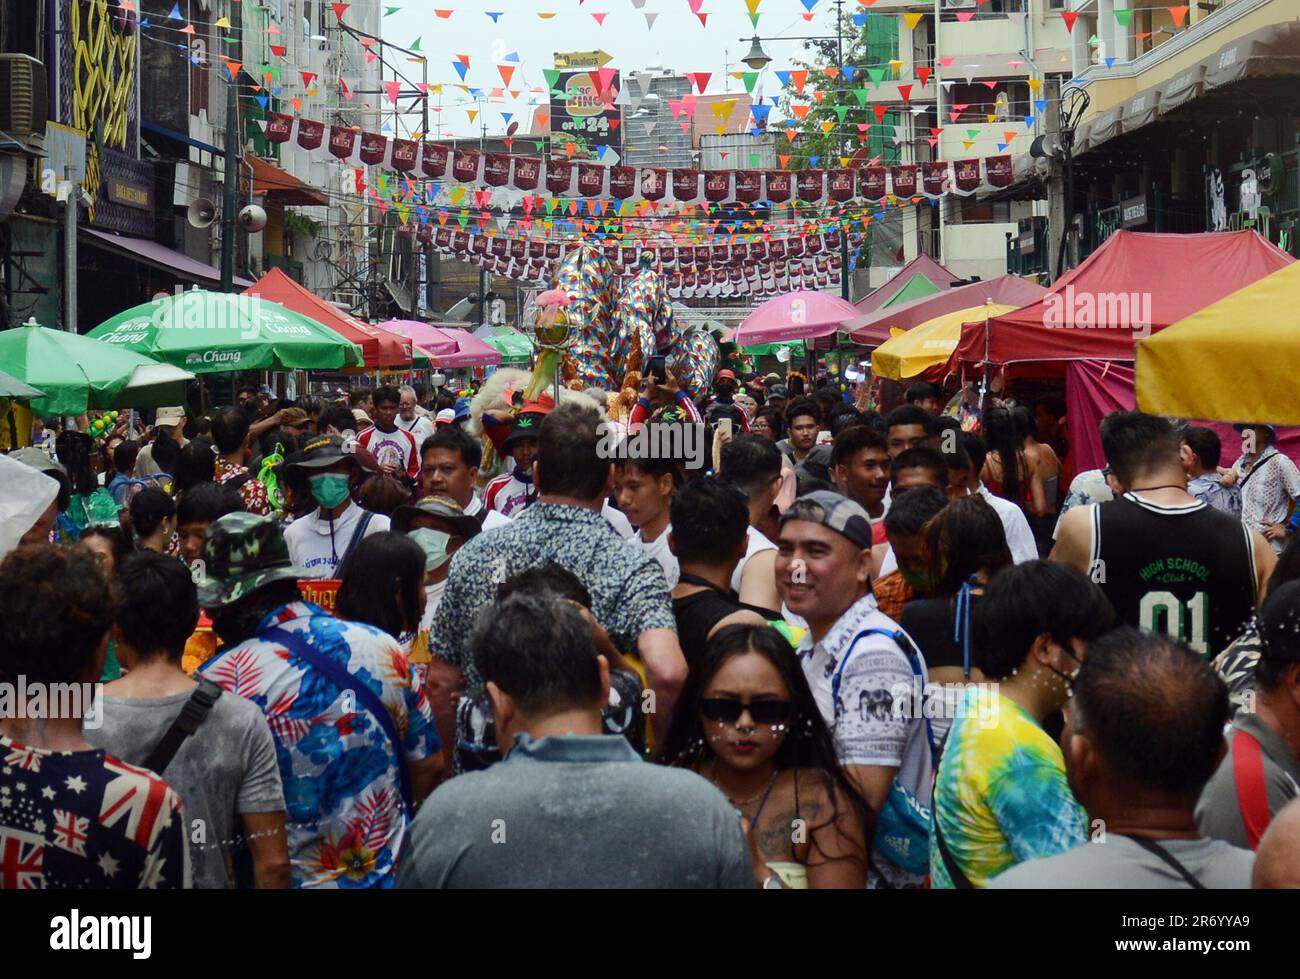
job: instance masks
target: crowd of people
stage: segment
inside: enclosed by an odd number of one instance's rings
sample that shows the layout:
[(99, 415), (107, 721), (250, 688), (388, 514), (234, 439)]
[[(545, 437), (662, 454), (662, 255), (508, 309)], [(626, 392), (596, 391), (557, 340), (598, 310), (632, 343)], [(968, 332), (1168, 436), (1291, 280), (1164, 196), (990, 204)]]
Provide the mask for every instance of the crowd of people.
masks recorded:
[[(1267, 424), (1240, 424), (1241, 456), (1227, 466), (1215, 431), (1133, 411), (1107, 416), (1099, 432), (1107, 466), (1075, 473), (1064, 404), (1054, 396), (980, 404), (922, 382), (882, 413), (859, 385), (721, 370), (709, 395), (692, 400), (671, 374), (647, 379), (628, 418), (599, 390), (477, 404), (416, 386), (363, 388), (290, 403), (249, 387), (226, 409), (128, 412), (100, 439), (50, 419), (36, 443), (0, 460), (0, 887), (186, 887), (1231, 888), (1300, 887), (1300, 473)], [(662, 452), (625, 451), (642, 430), (658, 432)]]

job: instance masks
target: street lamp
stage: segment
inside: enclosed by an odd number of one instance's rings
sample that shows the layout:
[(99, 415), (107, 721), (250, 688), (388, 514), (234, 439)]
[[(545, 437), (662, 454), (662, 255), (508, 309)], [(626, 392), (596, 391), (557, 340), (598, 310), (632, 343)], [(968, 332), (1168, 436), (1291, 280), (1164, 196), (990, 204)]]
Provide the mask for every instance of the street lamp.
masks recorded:
[[(742, 43), (749, 39), (751, 45), (750, 50), (742, 62), (755, 71), (761, 71), (772, 62), (772, 58), (763, 50), (762, 41), (827, 41), (834, 40), (837, 45), (837, 68), (842, 69), (844, 63), (843, 38), (843, 8), (844, 0), (834, 0), (836, 9), (836, 34), (832, 36), (774, 37), (760, 38), (756, 33), (751, 39), (739, 38)], [(840, 234), (841, 280), (841, 296), (846, 301), (850, 301), (849, 255), (847, 226), (841, 221)], [(843, 132), (839, 135), (841, 156), (845, 152)], [(837, 76), (837, 90), (844, 75), (842, 71)]]
[(762, 71), (772, 60), (762, 48), (761, 40), (758, 36), (754, 35), (749, 53), (741, 61), (755, 71)]

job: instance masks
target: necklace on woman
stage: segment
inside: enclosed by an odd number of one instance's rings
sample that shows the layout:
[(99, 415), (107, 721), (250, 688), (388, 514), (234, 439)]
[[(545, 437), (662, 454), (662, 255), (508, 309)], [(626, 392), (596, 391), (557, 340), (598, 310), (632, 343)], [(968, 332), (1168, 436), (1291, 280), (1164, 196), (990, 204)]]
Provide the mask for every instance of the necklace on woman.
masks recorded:
[(710, 780), (728, 799), (731, 804), (737, 808), (742, 809), (770, 791), (779, 774), (779, 770), (774, 767), (771, 777), (764, 787), (746, 799), (742, 800), (735, 799), (719, 784), (716, 773), (716, 757), (711, 761), (711, 775)]

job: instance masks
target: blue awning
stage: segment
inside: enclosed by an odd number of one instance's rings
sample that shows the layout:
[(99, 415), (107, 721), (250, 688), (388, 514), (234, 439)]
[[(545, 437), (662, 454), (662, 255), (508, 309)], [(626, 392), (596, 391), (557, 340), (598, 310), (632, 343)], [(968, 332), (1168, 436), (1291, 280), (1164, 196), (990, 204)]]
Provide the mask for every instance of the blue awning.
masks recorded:
[(167, 128), (143, 121), (141, 125), (142, 130), (162, 136), (185, 144), (197, 149), (205, 151), (224, 158), (224, 150), (204, 142)]

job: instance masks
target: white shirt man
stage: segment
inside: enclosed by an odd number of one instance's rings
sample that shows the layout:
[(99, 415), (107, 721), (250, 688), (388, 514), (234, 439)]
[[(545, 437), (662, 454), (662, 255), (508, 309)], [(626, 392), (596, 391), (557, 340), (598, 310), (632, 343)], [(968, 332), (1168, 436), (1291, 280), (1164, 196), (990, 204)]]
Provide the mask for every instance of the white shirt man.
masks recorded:
[[(311, 578), (334, 579), (338, 565), (345, 556), (353, 539), (359, 539), (390, 530), (389, 517), (365, 511), (351, 501), (343, 512), (332, 521), (323, 519), (319, 508), (308, 515), (296, 520), (285, 528), (284, 536), (293, 564), (307, 570)], [(365, 517), (371, 518), (359, 538), (357, 533)]]

